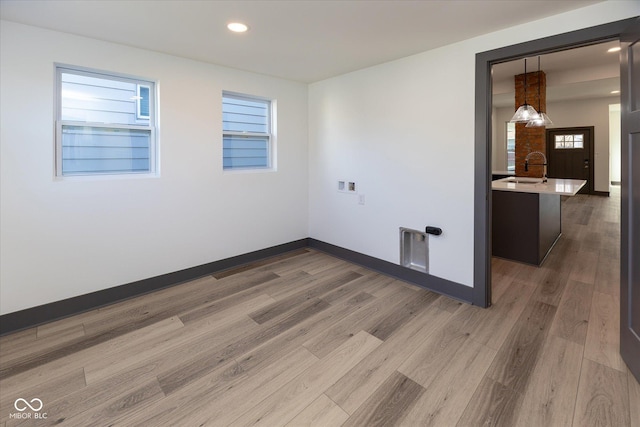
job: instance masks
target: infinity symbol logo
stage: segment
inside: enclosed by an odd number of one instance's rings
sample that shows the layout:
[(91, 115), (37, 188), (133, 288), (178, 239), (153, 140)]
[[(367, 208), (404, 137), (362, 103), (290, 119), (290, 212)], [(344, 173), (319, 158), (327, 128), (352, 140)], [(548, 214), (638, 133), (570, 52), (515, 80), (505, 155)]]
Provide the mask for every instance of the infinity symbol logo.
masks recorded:
[[(26, 400), (22, 398), (18, 398), (14, 403), (14, 405), (15, 409), (21, 412), (26, 411), (27, 407), (36, 412), (41, 410), (43, 406), (43, 402), (40, 399), (36, 398), (33, 399), (29, 402)], [(18, 406), (21, 401), (22, 405)], [(31, 405), (35, 403), (34, 407)]]

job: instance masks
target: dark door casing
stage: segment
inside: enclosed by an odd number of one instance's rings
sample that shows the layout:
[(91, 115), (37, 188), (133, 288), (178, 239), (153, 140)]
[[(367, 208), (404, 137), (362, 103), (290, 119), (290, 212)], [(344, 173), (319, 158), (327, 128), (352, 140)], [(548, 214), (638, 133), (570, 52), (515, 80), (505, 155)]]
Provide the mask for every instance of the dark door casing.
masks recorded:
[(622, 162), (621, 175), (621, 259), (620, 278), (621, 282), (620, 309), (620, 354), (634, 376), (640, 383), (640, 166), (640, 17), (621, 35), (621, 119), (622, 134), (621, 141), (621, 158)]

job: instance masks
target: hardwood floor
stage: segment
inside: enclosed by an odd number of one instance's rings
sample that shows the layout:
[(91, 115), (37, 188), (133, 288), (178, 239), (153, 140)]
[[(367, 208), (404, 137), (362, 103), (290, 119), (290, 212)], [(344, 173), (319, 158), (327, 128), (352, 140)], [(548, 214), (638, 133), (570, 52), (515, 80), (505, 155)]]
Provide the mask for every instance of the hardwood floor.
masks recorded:
[[(619, 193), (607, 198), (580, 195), (563, 201), (563, 236), (541, 268), (493, 259), (493, 307), (483, 310), (412, 286), (311, 249), (300, 250), (0, 338), (0, 426), (28, 425), (113, 426), (392, 426), (640, 426), (640, 388), (618, 354)], [(13, 404), (19, 399), (43, 404), (41, 411), (18, 411)]]

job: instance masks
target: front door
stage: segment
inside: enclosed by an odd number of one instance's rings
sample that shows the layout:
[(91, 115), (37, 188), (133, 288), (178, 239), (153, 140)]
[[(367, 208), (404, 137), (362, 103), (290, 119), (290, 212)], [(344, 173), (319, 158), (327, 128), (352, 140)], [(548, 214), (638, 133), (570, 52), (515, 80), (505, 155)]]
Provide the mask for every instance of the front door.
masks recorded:
[(622, 171), (621, 192), (621, 266), (620, 277), (621, 281), (620, 314), (620, 354), (635, 377), (640, 382), (640, 17), (632, 26), (621, 35), (621, 77), (620, 82), (624, 90), (621, 91), (621, 125), (622, 129), (621, 148)]
[(586, 184), (578, 193), (591, 194), (593, 191), (593, 177), (592, 156), (594, 127), (573, 127), (571, 128), (559, 128), (547, 129), (546, 134), (548, 165), (548, 169), (547, 174), (549, 178), (559, 178), (587, 180)]

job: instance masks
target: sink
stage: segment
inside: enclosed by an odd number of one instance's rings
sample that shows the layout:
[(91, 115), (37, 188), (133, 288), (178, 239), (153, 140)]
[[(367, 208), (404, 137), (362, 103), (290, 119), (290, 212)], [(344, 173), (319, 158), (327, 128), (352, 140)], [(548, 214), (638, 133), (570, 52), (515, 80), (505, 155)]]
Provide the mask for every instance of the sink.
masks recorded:
[(510, 177), (500, 180), (504, 182), (523, 184), (538, 184), (543, 182), (542, 178), (520, 177)]

